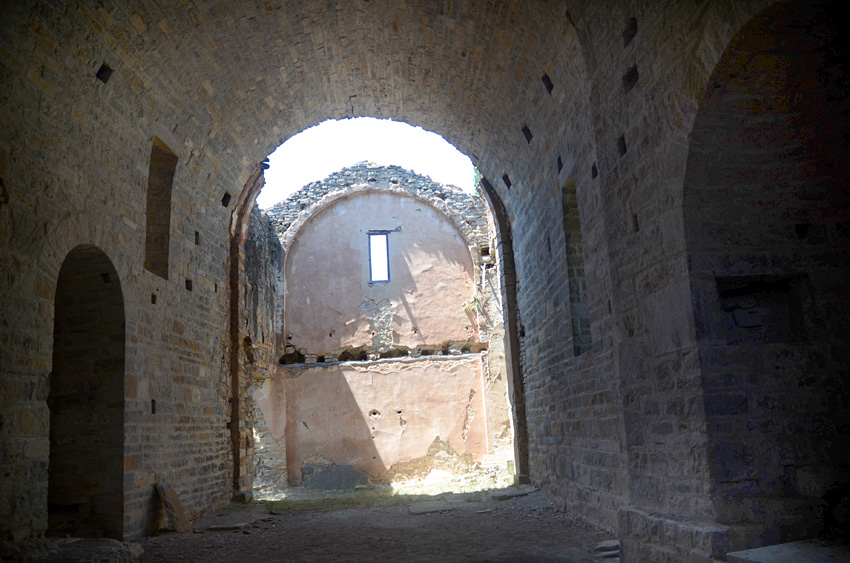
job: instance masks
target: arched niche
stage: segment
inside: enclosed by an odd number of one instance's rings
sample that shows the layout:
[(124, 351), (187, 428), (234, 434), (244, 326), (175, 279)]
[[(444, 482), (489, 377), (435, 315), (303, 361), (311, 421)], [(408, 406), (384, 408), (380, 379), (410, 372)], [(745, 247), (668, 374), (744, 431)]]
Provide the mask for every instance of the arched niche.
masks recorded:
[(84, 537), (123, 537), (123, 507), (125, 324), (123, 295), (117, 272), (107, 255), (95, 246), (79, 245), (69, 253), (62, 264), (57, 281), (53, 338), (53, 362), (48, 399), (50, 415), (50, 447), (48, 477), (48, 534)]
[(850, 48), (837, 22), (842, 21), (833, 4), (783, 1), (768, 8), (749, 21), (732, 40), (710, 78), (693, 126), (684, 189), (684, 221), (704, 395), (714, 507), (718, 521), (732, 527), (732, 550), (791, 541), (836, 530), (836, 505), (847, 495), (848, 476), (847, 425), (848, 335), (848, 252), (850, 229), (850, 171), (844, 164), (850, 120)]

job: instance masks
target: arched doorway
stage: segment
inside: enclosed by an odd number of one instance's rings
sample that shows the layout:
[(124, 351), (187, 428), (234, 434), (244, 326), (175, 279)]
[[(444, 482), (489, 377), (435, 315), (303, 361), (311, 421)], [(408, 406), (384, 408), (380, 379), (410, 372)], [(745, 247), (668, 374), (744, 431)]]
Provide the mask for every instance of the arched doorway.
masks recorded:
[(841, 31), (835, 5), (793, 1), (775, 4), (755, 17), (735, 36), (713, 72), (694, 123), (684, 189), (684, 219), (701, 366), (716, 520), (734, 528), (732, 550), (796, 540), (838, 529), (835, 509), (848, 492), (847, 413), (848, 318), (847, 294), (850, 206), (847, 190), (850, 174), (843, 164), (850, 112), (846, 93), (850, 82), (850, 53)]
[(82, 245), (73, 249), (66, 257), (59, 272), (55, 300), (53, 363), (48, 400), (50, 412), (50, 451), (48, 477), (48, 534), (121, 538), (123, 529), (123, 486), (125, 327), (123, 296), (117, 272), (107, 256), (95, 246)]

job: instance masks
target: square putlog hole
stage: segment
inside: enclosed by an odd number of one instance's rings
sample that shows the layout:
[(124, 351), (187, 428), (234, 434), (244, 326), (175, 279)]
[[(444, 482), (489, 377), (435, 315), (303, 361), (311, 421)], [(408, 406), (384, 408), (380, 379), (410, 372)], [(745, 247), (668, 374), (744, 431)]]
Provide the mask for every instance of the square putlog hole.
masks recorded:
[(96, 78), (105, 84), (109, 79), (112, 75), (113, 71), (109, 66), (103, 63), (98, 70), (96, 74)]

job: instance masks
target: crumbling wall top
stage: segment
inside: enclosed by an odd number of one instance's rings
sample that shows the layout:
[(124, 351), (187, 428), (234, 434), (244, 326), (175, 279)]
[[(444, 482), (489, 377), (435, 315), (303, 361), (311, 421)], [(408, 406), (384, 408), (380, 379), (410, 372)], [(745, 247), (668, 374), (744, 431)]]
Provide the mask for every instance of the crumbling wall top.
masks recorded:
[[(455, 225), (469, 246), (478, 249), (489, 249), (489, 233), (486, 208), (480, 196), (467, 194), (455, 186), (437, 183), (427, 176), (423, 176), (399, 166), (384, 166), (369, 162), (361, 162), (332, 174), (323, 180), (309, 183), (286, 199), (266, 211), (282, 243), (284, 250), (288, 249), (301, 226), (317, 212), (334, 200), (361, 192), (377, 190), (407, 195), (423, 201), (445, 214)], [(481, 252), (474, 252), (474, 259), (481, 260)]]

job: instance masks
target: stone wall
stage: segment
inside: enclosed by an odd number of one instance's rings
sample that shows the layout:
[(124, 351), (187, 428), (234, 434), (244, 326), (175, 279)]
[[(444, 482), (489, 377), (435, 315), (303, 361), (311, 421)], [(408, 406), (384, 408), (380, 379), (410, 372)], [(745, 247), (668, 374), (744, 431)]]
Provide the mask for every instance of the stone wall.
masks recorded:
[[(334, 201), (326, 205), (300, 228), (288, 246), (284, 278), (284, 329), (286, 343), (304, 355), (338, 357), (348, 351), (363, 349), (368, 354), (381, 354), (395, 348), (410, 350), (438, 350), (453, 345), (469, 347), (479, 342), (476, 312), (468, 307), (478, 292), (477, 273), (468, 245), (441, 213), (413, 198), (371, 189)], [(371, 260), (369, 232), (386, 233), (389, 280), (371, 282)]]
[[(786, 130), (803, 144), (765, 137), (755, 145), (784, 147), (766, 160), (742, 143), (724, 143), (724, 118), (713, 132), (712, 75), (734, 37), (761, 9), (774, 4), (793, 21), (824, 4), (799, 1), (638, 2), (312, 3), (153, 2), (137, 0), (121, 4), (9, 2), (0, 21), (0, 337), (0, 535), (7, 546), (47, 529), (50, 383), (56, 286), (62, 262), (78, 244), (96, 246), (110, 259), (122, 287), (125, 314), (124, 419), (124, 537), (143, 534), (155, 512), (152, 483), (171, 483), (192, 516), (220, 506), (246, 483), (235, 480), (248, 456), (245, 419), (229, 430), (231, 399), (247, 398), (250, 384), (231, 386), (232, 347), (246, 358), (243, 332), (231, 338), (230, 244), (236, 199), (265, 157), (291, 135), (327, 119), (362, 115), (398, 119), (439, 133), (472, 158), (501, 204), (513, 239), (499, 241), (497, 255), (510, 247), (516, 260), (515, 340), (522, 357), (530, 478), (582, 519), (620, 534), (624, 561), (720, 560), (726, 545), (766, 544), (786, 535), (730, 532), (725, 523), (750, 525), (717, 494), (724, 469), (716, 454), (728, 451), (730, 430), (752, 413), (758, 422), (840, 420), (813, 412), (821, 406), (791, 401), (768, 413), (777, 398), (841, 397), (845, 312), (843, 201), (783, 203), (783, 178), (791, 177), (790, 193), (833, 196), (821, 173), (844, 154), (844, 101), (823, 100), (831, 115), (787, 121)], [(743, 308), (728, 301), (738, 289), (728, 277), (779, 275), (782, 288), (808, 285), (823, 346), (732, 345), (723, 336), (721, 320)], [(790, 101), (825, 92), (819, 84), (844, 83), (847, 55), (831, 41), (825, 50), (795, 63), (807, 43), (758, 58), (744, 81), (779, 80)], [(145, 269), (148, 190), (152, 151), (161, 142), (176, 156), (168, 221), (167, 277)], [(592, 349), (576, 356), (561, 188), (575, 181)], [(762, 215), (710, 205), (703, 216), (689, 207), (706, 199), (692, 184), (705, 148), (704, 162), (736, 181), (720, 188), (788, 211), (773, 218), (774, 231), (755, 228), (756, 244), (745, 235)], [(821, 450), (809, 466), (796, 446), (770, 474), (808, 494), (829, 486), (837, 459)], [(746, 383), (747, 376), (777, 367), (788, 377), (775, 390)], [(777, 267), (736, 269), (747, 253), (771, 259), (789, 248), (796, 263), (777, 257)], [(746, 439), (780, 443), (781, 431), (747, 428)], [(834, 37), (831, 21), (807, 16), (813, 36)], [(738, 109), (748, 118), (764, 114), (768, 124), (784, 120), (752, 103)], [(811, 85), (764, 69), (800, 68)], [(705, 245), (704, 234), (731, 232), (723, 245)], [(735, 377), (716, 386), (724, 366), (733, 366)], [(758, 25), (751, 37), (772, 41), (769, 29)], [(815, 512), (791, 525), (824, 521)], [(772, 445), (752, 459), (771, 461)], [(823, 443), (814, 434), (793, 443)], [(752, 168), (760, 179), (746, 192)], [(779, 520), (756, 525), (782, 530)], [(807, 161), (810, 148), (826, 158)], [(815, 171), (806, 179), (795, 168)]]
[(732, 527), (734, 547), (739, 549), (812, 537), (839, 525), (834, 514), (840, 502), (850, 494), (850, 455), (842, 445), (848, 442), (848, 330), (847, 290), (850, 211), (850, 174), (843, 164), (846, 123), (837, 116), (848, 115), (847, 91), (850, 86), (850, 52), (836, 25), (837, 14), (816, 4), (801, 10), (778, 5), (759, 14), (736, 35), (713, 73), (693, 126), (685, 186), (686, 231), (708, 431), (711, 446), (709, 455), (717, 520)]
[(285, 368), (286, 404), (286, 438), (289, 484), (301, 485), (305, 468), (318, 462), (348, 465), (368, 474), (373, 482), (391, 482), (399, 465), (425, 458), (435, 440), (448, 443), (456, 454), (470, 457), (470, 463), (480, 462), (494, 450), (488, 439), (481, 359), (477, 354), (457, 357), (411, 358), (368, 362), (345, 362), (317, 367), (289, 367)]
[[(285, 457), (275, 455), (285, 451), (285, 442), (282, 430), (275, 431), (275, 420), (266, 420), (261, 409), (256, 407), (269, 397), (269, 385), (277, 371), (281, 338), (283, 281), (282, 270), (285, 256), (276, 232), (268, 217), (254, 205), (249, 221), (242, 259), (244, 267), (240, 272), (239, 310), (237, 338), (240, 350), (237, 358), (239, 369), (240, 448), (241, 454), (239, 477), (241, 481), (240, 491), (249, 497), (253, 489), (270, 485), (285, 468)], [(284, 401), (283, 390), (275, 387), (273, 397)]]

